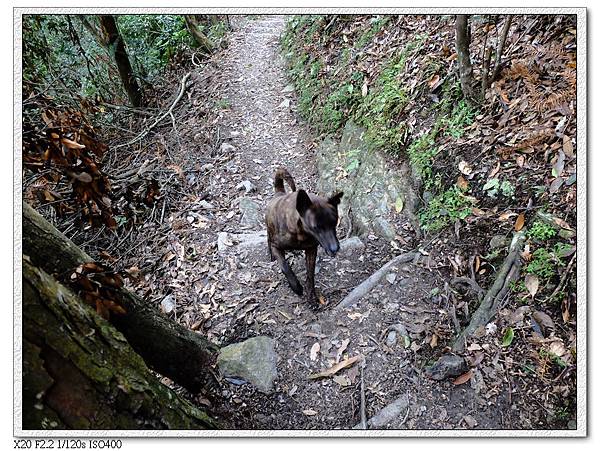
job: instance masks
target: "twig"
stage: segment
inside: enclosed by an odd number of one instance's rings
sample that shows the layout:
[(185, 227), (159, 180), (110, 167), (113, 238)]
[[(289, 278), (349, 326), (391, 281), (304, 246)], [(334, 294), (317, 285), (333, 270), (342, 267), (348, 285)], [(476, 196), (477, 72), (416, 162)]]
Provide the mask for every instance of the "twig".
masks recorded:
[(192, 72), (188, 72), (181, 80), (180, 92), (167, 111), (157, 118), (154, 122), (135, 138), (129, 142), (118, 145), (113, 147), (115, 150), (119, 148), (129, 146), (141, 140), (157, 125), (165, 118), (171, 114), (174, 108), (183, 96), (186, 88), (186, 83)]
[(577, 253), (574, 253), (571, 259), (562, 275), (560, 280), (559, 283), (556, 288), (552, 293), (550, 297), (550, 299), (554, 298), (558, 293), (561, 289), (567, 278), (575, 261), (576, 261), (576, 257)]
[(365, 361), (364, 358), (361, 362), (360, 372), (361, 370), (361, 408), (360, 413), (361, 419), (360, 428), (366, 430), (367, 428), (366, 405), (366, 401), (364, 383), (364, 371)]

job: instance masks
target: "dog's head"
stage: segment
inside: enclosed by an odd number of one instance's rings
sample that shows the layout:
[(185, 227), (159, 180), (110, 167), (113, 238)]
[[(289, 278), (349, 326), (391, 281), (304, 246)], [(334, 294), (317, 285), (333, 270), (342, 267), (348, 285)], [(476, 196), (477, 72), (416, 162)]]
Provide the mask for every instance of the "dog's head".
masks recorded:
[(296, 208), (300, 216), (303, 228), (306, 231), (315, 238), (329, 256), (335, 256), (339, 249), (339, 242), (336, 235), (336, 229), (338, 221), (338, 206), (343, 195), (343, 191), (338, 193), (329, 198), (313, 202), (304, 190), (299, 190), (297, 195)]

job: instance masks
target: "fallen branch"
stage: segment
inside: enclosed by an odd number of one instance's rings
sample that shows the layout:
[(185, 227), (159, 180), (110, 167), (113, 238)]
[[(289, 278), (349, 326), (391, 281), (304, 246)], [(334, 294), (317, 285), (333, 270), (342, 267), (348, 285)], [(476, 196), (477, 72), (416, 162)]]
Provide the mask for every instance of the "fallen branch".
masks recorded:
[(510, 288), (510, 283), (517, 279), (521, 263), (520, 257), (522, 244), (525, 238), (524, 230), (515, 233), (509, 248), (509, 252), (500, 269), (492, 286), (487, 292), (478, 308), (474, 313), (469, 324), (458, 337), (452, 348), (453, 352), (461, 353), (465, 350), (466, 340), (479, 327), (487, 324), (496, 313), (498, 305)]
[(168, 116), (171, 115), (174, 108), (182, 97), (185, 91), (187, 81), (191, 74), (189, 71), (182, 79), (179, 94), (173, 102), (167, 111), (161, 115), (148, 127), (141, 133), (136, 137), (130, 141), (113, 147), (113, 149), (117, 149), (123, 147), (129, 146), (141, 140), (155, 127), (164, 119)]
[(385, 276), (394, 265), (409, 262), (413, 260), (417, 254), (416, 252), (407, 252), (409, 253), (402, 254), (392, 259), (350, 292), (340, 303), (335, 306), (334, 310), (337, 310), (348, 307), (353, 305), (375, 287), (380, 280)]

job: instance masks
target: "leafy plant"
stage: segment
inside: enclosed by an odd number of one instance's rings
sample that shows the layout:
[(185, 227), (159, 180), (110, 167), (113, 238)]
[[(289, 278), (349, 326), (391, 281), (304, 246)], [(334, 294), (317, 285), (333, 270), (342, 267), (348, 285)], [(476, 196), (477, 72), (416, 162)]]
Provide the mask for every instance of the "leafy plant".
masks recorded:
[(434, 197), (427, 205), (418, 212), (418, 217), (422, 228), (427, 231), (437, 231), (458, 219), (464, 219), (470, 214), (472, 202), (468, 197), (464, 195), (458, 187), (454, 186), (449, 189)]
[(552, 253), (545, 248), (540, 248), (533, 252), (531, 261), (527, 265), (525, 272), (529, 274), (533, 274), (544, 280), (549, 280), (556, 272), (555, 267), (558, 265), (563, 267), (564, 263)]
[(527, 233), (528, 237), (535, 239), (539, 241), (545, 241), (552, 238), (557, 235), (557, 230), (552, 226), (542, 221), (535, 221), (530, 227)]

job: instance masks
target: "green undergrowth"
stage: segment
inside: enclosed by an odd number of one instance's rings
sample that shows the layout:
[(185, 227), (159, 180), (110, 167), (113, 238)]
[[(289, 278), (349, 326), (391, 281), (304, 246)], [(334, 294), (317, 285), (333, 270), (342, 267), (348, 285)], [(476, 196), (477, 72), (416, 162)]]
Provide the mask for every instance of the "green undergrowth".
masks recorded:
[[(365, 139), (371, 149), (381, 150), (393, 156), (408, 158), (419, 184), (432, 195), (418, 213), (422, 229), (429, 231), (439, 230), (457, 219), (464, 219), (470, 212), (472, 203), (468, 195), (456, 186), (444, 186), (440, 177), (435, 174), (434, 165), (438, 152), (438, 141), (443, 137), (461, 138), (465, 128), (473, 122), (476, 112), (463, 99), (459, 84), (455, 77), (448, 77), (443, 86), (437, 103), (428, 99), (429, 91), (422, 89), (435, 73), (443, 77), (441, 61), (427, 53), (428, 35), (416, 33), (390, 53), (378, 40), (393, 24), (390, 16), (373, 16), (364, 21), (360, 30), (349, 37), (335, 28), (345, 19), (331, 16), (294, 16), (288, 23), (282, 42), (282, 50), (288, 62), (289, 74), (295, 86), (298, 98), (298, 111), (319, 134), (337, 136), (349, 119), (365, 129)], [(415, 62), (423, 67), (415, 86), (413, 71)], [(367, 58), (378, 51), (382, 53), (382, 57), (366, 64)], [(361, 162), (352, 159), (348, 173), (356, 169)], [(414, 121), (415, 110), (419, 120)]]

